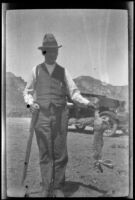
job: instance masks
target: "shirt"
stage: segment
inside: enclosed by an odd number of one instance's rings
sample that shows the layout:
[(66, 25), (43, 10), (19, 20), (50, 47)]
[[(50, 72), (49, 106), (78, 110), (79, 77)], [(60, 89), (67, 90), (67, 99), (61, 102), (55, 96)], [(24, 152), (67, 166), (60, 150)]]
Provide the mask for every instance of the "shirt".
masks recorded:
[[(90, 101), (82, 96), (80, 93), (80, 92), (76, 85), (71, 76), (66, 68), (64, 68), (65, 70), (65, 80), (69, 95), (73, 102), (77, 104), (82, 107), (86, 107)], [(28, 81), (25, 89), (23, 93), (25, 103), (30, 105), (34, 103), (35, 100), (36, 102), (36, 97), (34, 95), (35, 90), (36, 76), (36, 67), (33, 67), (32, 72)], [(54, 65), (49, 65), (45, 63), (46, 66), (49, 73), (52, 74), (53, 71), (55, 67), (55, 63)]]
[(45, 63), (45, 65), (50, 75), (51, 75), (55, 67), (55, 63), (52, 65), (48, 65), (50, 64)]

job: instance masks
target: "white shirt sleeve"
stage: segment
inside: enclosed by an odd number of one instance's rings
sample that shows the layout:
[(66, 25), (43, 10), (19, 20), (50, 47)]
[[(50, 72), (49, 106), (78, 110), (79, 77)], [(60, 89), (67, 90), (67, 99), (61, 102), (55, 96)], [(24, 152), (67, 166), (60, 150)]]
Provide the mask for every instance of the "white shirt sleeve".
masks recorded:
[(32, 74), (30, 76), (26, 86), (23, 93), (24, 99), (24, 101), (25, 103), (30, 105), (33, 104), (34, 100), (34, 96), (33, 96), (35, 91), (36, 77), (36, 68), (35, 66), (32, 70)]
[(82, 96), (78, 88), (73, 80), (71, 76), (67, 70), (66, 68), (65, 71), (65, 79), (67, 86), (68, 92), (70, 97), (73, 101), (75, 103), (79, 105), (79, 106), (86, 107), (90, 101)]

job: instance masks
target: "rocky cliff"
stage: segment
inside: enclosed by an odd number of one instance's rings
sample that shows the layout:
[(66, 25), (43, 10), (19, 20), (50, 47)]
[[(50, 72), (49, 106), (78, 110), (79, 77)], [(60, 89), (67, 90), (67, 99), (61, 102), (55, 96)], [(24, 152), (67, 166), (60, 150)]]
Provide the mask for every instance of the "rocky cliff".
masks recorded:
[[(7, 116), (16, 117), (25, 117), (30, 116), (29, 112), (24, 103), (23, 96), (23, 91), (26, 85), (26, 82), (21, 77), (17, 77), (17, 76), (10, 72), (7, 72), (6, 75), (6, 112)], [(81, 76), (74, 79), (74, 80), (76, 84), (82, 93), (90, 93), (94, 94), (105, 95), (108, 97), (109, 97), (120, 100), (126, 100), (128, 103), (128, 86), (115, 86), (108, 84), (106, 84), (106, 85), (99, 80), (91, 77), (89, 76)]]

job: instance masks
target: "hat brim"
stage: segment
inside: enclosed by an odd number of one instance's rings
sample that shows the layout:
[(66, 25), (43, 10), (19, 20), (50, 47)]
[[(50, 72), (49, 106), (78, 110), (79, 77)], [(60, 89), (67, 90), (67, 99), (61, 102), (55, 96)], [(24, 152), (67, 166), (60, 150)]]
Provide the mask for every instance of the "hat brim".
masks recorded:
[(48, 48), (61, 48), (63, 46), (61, 45), (57, 46), (42, 46), (38, 47), (38, 49), (44, 51), (42, 50), (46, 50)]

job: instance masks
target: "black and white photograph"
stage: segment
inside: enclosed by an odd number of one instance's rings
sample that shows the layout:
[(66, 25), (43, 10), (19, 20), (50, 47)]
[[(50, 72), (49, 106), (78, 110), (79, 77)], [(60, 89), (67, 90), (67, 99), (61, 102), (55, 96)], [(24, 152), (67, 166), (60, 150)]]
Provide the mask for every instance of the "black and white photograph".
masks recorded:
[(81, 8), (47, 9), (7, 9), (3, 18), (3, 23), (2, 47), (3, 55), (2, 60), (4, 93), (3, 111), (2, 148), (2, 182), (3, 197), (25, 197), (23, 198), (41, 197), (132, 197), (132, 142), (132, 124), (133, 120), (132, 109), (132, 39), (132, 15), (133, 3), (129, 2), (130, 14), (128, 9), (85, 9)]

